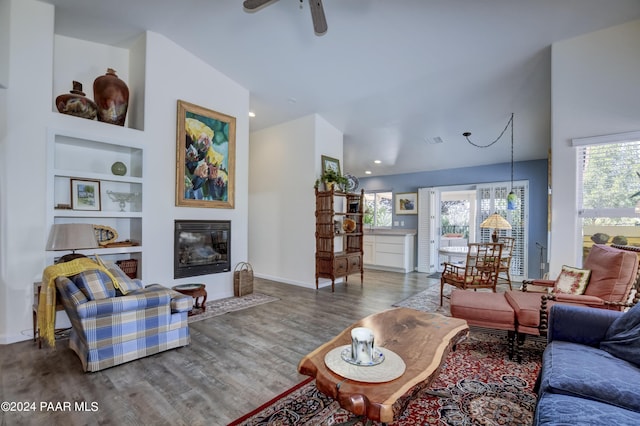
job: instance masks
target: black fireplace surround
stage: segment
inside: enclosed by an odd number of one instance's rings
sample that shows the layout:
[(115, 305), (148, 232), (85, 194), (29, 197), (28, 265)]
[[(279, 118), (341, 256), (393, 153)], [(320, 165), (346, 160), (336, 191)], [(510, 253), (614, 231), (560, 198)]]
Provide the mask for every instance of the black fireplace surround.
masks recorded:
[(230, 270), (230, 243), (231, 221), (180, 220), (175, 220), (174, 243), (174, 278), (180, 278), (226, 272)]

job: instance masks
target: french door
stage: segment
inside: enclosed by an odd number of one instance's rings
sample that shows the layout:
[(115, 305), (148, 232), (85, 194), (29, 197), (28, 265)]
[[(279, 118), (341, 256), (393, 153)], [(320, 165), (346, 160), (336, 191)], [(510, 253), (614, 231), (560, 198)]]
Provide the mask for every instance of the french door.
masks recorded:
[[(528, 239), (528, 234), (526, 225), (528, 214), (528, 181), (518, 181), (513, 183), (513, 188), (510, 182), (498, 182), (459, 187), (461, 191), (468, 192), (471, 187), (476, 191), (475, 215), (475, 223), (469, 228), (474, 230), (475, 234), (470, 240), (481, 242), (487, 242), (491, 240), (492, 230), (480, 228), (480, 224), (489, 216), (494, 213), (498, 213), (505, 217), (512, 226), (512, 230), (500, 230), (498, 235), (515, 237), (515, 243), (511, 265), (511, 275), (513, 279), (518, 280), (527, 276), (528, 262), (526, 250)], [(440, 257), (438, 253), (441, 234), (440, 212), (441, 208), (440, 196), (443, 191), (455, 191), (455, 187), (418, 188), (418, 252), (417, 271), (429, 273), (437, 272), (440, 261)], [(516, 196), (515, 209), (507, 210), (507, 196), (512, 189)]]

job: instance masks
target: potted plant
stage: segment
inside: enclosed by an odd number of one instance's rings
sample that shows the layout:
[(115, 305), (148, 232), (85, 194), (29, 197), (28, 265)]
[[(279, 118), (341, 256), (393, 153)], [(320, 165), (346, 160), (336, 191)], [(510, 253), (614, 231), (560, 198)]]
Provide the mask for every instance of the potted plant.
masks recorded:
[(332, 169), (327, 169), (322, 175), (320, 179), (324, 182), (327, 190), (331, 189), (334, 184), (337, 185), (340, 189), (344, 190), (348, 182), (347, 178), (343, 176), (334, 170)]

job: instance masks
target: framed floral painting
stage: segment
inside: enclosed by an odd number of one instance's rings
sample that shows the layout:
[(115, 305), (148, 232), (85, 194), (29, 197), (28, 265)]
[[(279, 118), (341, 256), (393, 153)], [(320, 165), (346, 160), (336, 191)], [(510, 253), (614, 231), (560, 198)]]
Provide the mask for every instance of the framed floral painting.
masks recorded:
[(234, 208), (235, 164), (235, 148), (236, 118), (183, 101), (178, 99), (177, 110), (177, 130), (176, 205), (190, 207)]

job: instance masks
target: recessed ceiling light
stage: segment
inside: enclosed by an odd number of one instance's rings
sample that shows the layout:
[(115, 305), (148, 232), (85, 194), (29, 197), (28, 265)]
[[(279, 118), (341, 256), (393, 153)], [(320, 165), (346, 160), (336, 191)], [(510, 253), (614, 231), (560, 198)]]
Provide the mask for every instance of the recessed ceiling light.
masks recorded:
[(375, 165), (376, 164), (380, 164), (381, 162), (381, 160), (374, 160)]
[(366, 169), (365, 174), (370, 175), (372, 172), (368, 170), (367, 171)]
[(254, 112), (250, 111), (249, 112), (249, 117), (253, 117), (252, 118), (256, 116)]

